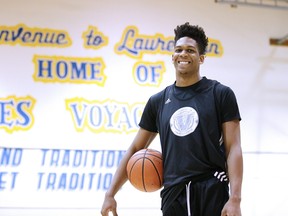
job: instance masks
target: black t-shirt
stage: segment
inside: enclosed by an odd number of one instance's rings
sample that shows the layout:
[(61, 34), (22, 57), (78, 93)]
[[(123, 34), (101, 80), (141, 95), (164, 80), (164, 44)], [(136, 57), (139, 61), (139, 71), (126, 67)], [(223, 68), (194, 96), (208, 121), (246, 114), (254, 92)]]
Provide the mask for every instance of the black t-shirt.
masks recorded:
[(178, 87), (174, 84), (167, 87), (162, 91), (150, 97), (144, 109), (139, 125), (140, 127), (153, 132), (158, 132), (160, 137), (164, 168), (164, 188), (162, 192), (176, 185), (200, 178), (214, 171), (226, 171), (226, 165), (225, 150), (222, 141), (222, 123), (236, 119), (241, 119), (236, 98), (234, 92), (228, 87), (214, 80), (203, 77), (199, 82), (187, 87)]

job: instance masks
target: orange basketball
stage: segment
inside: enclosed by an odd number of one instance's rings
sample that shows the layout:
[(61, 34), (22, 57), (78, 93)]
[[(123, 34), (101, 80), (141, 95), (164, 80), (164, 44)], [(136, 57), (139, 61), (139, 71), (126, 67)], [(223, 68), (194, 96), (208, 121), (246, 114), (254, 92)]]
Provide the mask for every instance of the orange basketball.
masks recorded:
[(160, 189), (163, 184), (163, 166), (162, 155), (159, 151), (151, 149), (142, 149), (132, 155), (128, 162), (127, 167), (127, 171), (128, 179), (133, 186), (137, 189), (144, 192), (153, 192)]

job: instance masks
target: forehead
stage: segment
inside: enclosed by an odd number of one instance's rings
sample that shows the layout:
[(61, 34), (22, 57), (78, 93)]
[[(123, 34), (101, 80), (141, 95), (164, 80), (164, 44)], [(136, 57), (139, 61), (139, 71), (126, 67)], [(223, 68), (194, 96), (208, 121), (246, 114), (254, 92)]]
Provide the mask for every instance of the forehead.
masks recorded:
[(177, 42), (176, 40), (175, 48), (177, 46), (188, 46), (197, 47), (197, 42), (193, 39), (189, 37), (184, 37), (180, 38)]

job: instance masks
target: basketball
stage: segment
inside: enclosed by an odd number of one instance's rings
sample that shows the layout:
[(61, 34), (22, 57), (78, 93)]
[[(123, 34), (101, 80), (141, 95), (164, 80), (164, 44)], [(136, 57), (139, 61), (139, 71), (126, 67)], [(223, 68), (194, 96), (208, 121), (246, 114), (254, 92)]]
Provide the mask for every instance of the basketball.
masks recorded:
[(163, 166), (162, 155), (159, 151), (151, 149), (142, 149), (133, 154), (129, 160), (127, 166), (127, 171), (128, 179), (133, 186), (137, 189), (143, 192), (153, 192), (160, 189), (163, 184)]

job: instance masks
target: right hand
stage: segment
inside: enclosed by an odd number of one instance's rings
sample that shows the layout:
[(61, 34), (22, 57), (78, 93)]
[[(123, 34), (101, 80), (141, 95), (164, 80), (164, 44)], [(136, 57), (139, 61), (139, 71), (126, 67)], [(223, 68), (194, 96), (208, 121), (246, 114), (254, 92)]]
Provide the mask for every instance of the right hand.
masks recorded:
[(113, 216), (118, 216), (116, 209), (117, 209), (117, 203), (114, 197), (108, 196), (106, 194), (105, 199), (102, 206), (101, 213), (102, 216), (109, 216), (109, 215), (110, 210), (113, 214)]

